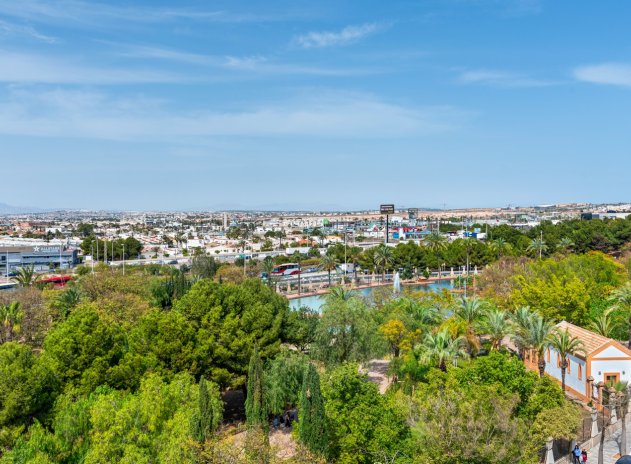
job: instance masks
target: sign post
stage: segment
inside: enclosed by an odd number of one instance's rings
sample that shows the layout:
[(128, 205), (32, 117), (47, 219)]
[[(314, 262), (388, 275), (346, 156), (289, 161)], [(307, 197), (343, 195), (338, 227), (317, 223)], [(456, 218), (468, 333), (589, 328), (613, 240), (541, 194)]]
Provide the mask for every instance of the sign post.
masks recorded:
[(389, 216), (390, 214), (394, 214), (395, 210), (395, 208), (394, 204), (381, 204), (380, 207), (380, 213), (386, 215), (386, 226), (385, 243), (388, 244), (389, 242)]

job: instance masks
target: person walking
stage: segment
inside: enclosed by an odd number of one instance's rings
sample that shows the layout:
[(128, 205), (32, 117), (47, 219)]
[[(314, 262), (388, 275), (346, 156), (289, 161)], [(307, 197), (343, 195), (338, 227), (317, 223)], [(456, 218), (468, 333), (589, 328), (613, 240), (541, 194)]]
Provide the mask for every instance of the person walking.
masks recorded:
[(572, 451), (573, 460), (573, 464), (581, 464), (581, 450), (577, 444)]

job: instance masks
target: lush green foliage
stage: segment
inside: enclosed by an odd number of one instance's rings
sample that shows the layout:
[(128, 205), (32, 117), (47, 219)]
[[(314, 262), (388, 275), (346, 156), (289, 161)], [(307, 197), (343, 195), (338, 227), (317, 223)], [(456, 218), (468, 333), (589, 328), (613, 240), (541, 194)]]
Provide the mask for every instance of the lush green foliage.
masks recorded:
[(368, 381), (365, 375), (360, 374), (356, 364), (345, 363), (328, 374), (322, 388), (325, 404), (326, 416), (330, 426), (331, 438), (330, 442), (331, 452), (337, 462), (346, 464), (357, 463), (389, 462), (398, 463), (409, 462), (412, 452), (410, 429), (406, 423), (403, 410), (399, 408), (393, 397), (380, 395), (376, 385)]
[(313, 452), (324, 456), (328, 455), (329, 441), (327, 422), (325, 414), (324, 401), (322, 397), (319, 374), (313, 364), (308, 364), (304, 373), (304, 377), (300, 397), (300, 411), (299, 434), (300, 439), (305, 446)]

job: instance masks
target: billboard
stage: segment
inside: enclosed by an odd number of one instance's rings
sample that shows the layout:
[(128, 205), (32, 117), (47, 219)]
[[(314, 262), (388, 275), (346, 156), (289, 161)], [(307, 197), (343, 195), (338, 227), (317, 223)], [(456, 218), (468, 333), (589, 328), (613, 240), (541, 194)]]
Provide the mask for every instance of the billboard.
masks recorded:
[(395, 208), (394, 204), (381, 204), (380, 207), (380, 213), (383, 214), (394, 214), (395, 212)]
[(418, 212), (418, 208), (409, 208), (408, 211), (408, 218), (411, 219), (416, 219)]

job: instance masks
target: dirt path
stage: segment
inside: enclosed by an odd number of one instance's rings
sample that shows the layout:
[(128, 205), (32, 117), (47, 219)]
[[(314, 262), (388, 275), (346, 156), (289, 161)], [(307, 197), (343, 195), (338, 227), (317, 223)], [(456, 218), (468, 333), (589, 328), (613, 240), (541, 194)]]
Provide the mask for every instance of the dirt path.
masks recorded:
[(382, 359), (375, 359), (368, 362), (366, 366), (362, 371), (367, 374), (370, 381), (378, 385), (381, 394), (385, 393), (391, 382), (391, 380), (388, 376), (388, 372), (390, 361)]

